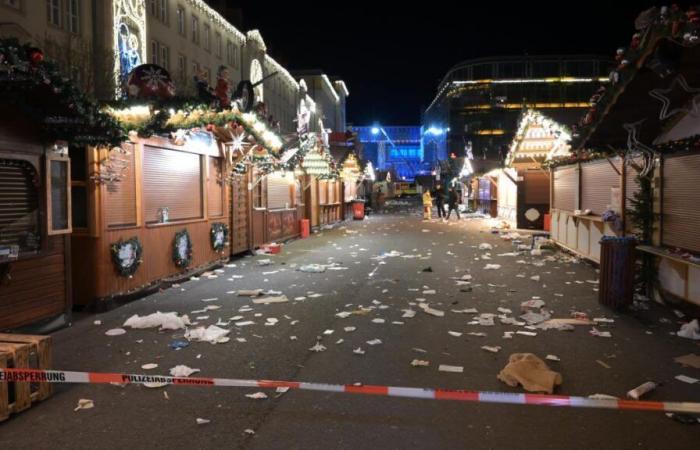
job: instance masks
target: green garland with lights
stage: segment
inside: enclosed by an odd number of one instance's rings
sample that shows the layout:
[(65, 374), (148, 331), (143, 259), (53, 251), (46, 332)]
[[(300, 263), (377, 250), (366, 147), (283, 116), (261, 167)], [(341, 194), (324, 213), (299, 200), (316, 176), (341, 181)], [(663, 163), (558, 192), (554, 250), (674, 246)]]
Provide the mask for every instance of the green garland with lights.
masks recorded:
[(117, 146), (127, 139), (126, 131), (110, 116), (102, 112), (96, 101), (85, 94), (69, 79), (63, 76), (55, 63), (45, 60), (42, 51), (27, 44), (20, 44), (16, 38), (0, 39), (0, 95), (4, 103), (11, 105), (22, 111), (36, 123), (41, 125), (41, 135), (44, 141), (51, 142), (58, 140), (65, 140), (78, 145), (98, 145)]

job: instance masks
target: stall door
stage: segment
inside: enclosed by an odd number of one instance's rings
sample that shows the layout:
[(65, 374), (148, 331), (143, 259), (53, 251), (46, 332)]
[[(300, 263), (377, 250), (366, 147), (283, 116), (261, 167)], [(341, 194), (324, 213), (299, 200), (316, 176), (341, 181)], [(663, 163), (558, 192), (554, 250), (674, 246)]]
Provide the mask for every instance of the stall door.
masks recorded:
[(235, 179), (232, 185), (232, 203), (231, 226), (231, 253), (236, 254), (250, 250), (250, 214), (251, 208), (247, 186), (249, 179), (248, 174)]
[(518, 228), (527, 229), (536, 229), (541, 230), (544, 226), (544, 215), (549, 213), (550, 187), (550, 181), (548, 173), (538, 170), (528, 170), (521, 173), (522, 179), (519, 183), (518, 196), (518, 218), (517, 220)]
[(252, 213), (252, 230), (251, 230), (253, 246), (255, 248), (260, 247), (268, 242), (267, 235), (267, 182), (265, 178), (259, 179), (259, 175), (253, 175), (253, 181), (252, 200), (253, 204)]

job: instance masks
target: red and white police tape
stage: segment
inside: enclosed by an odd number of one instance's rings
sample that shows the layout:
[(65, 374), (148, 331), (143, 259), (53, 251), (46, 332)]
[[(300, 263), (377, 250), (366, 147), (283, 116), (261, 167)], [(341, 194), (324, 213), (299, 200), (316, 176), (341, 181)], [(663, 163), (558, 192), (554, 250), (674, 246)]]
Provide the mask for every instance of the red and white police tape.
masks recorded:
[(194, 377), (188, 378), (167, 376), (47, 370), (0, 368), (0, 382), (30, 382), (96, 384), (136, 384), (157, 383), (180, 386), (208, 386), (258, 388), (285, 388), (314, 391), (360, 394), (423, 399), (527, 405), (537, 405), (665, 412), (700, 414), (700, 403), (641, 401), (617, 399), (593, 399), (585, 397), (533, 394), (455, 390), (368, 385), (345, 385), (269, 380), (256, 380)]

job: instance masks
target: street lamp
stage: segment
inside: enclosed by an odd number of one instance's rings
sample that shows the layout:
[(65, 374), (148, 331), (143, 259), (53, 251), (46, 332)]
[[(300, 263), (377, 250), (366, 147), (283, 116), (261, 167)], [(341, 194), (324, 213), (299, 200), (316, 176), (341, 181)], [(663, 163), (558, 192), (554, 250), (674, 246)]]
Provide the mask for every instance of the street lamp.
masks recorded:
[(371, 132), (374, 135), (376, 135), (380, 133), (380, 128), (378, 127), (372, 127)]

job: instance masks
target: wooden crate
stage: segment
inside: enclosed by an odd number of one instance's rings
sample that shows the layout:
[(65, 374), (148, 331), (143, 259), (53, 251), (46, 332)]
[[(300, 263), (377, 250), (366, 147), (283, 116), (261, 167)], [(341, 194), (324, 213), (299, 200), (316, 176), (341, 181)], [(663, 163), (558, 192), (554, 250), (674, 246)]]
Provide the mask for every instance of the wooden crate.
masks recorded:
[[(6, 334), (0, 333), (0, 367), (43, 369), (52, 369), (52, 361), (51, 338), (47, 336), (41, 336)], [(0, 421), (5, 420), (11, 414), (20, 412), (31, 407), (33, 402), (44, 400), (52, 394), (52, 385), (48, 383), (14, 382), (12, 383), (0, 383)]]

